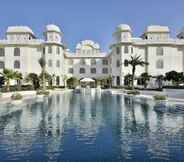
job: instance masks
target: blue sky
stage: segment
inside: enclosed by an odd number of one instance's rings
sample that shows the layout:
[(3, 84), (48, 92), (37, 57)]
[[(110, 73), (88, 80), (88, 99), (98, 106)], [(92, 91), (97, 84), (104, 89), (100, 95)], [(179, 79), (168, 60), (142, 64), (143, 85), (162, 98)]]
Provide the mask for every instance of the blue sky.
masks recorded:
[(91, 39), (99, 43), (102, 49), (107, 51), (110, 44), (112, 40), (112, 34), (118, 24), (124, 23), (129, 24), (132, 28), (134, 36), (140, 36), (144, 30), (147, 25), (154, 24), (167, 25), (171, 28), (172, 36), (175, 36), (177, 32), (184, 26), (184, 0), (0, 0), (0, 37), (3, 38), (6, 30), (7, 26), (12, 25), (27, 25), (31, 27), (38, 37), (43, 37), (42, 34), (45, 25), (50, 23), (54, 23), (59, 25), (64, 34), (64, 41), (70, 49), (74, 49), (76, 44), (81, 40), (86, 39)]

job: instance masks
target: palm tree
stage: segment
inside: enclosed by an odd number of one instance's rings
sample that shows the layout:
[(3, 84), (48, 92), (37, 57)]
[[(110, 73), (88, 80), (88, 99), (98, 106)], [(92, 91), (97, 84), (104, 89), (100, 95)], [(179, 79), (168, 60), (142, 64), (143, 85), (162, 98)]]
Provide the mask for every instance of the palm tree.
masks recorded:
[(9, 69), (7, 69), (5, 68), (2, 73), (1, 73), (4, 79), (6, 86), (6, 90), (7, 92), (10, 91), (10, 80), (13, 79), (14, 79), (14, 74), (13, 70)]
[(40, 84), (39, 86), (39, 78), (37, 74), (33, 73), (29, 73), (26, 78), (25, 78), (27, 82), (31, 82), (31, 83), (33, 87), (33, 89), (35, 89), (39, 88)]
[(43, 85), (42, 86), (42, 90), (45, 91), (46, 89), (46, 81), (45, 77), (46, 69), (45, 71), (46, 67), (46, 61), (44, 56), (43, 56), (39, 59), (39, 63), (42, 69), (42, 72), (40, 73), (44, 74), (42, 76), (42, 81)]
[(131, 81), (132, 85), (131, 84), (132, 88), (133, 90), (134, 88), (134, 81), (136, 69), (137, 66), (141, 66), (148, 65), (148, 62), (143, 61), (141, 57), (142, 56), (138, 56), (134, 55), (136, 56), (131, 56), (130, 60), (127, 61), (128, 64), (132, 66), (132, 83)]
[[(40, 73), (39, 77), (41, 81), (42, 86), (44, 84), (43, 81), (43, 77), (45, 78), (45, 82), (48, 82), (49, 86), (50, 85), (52, 78), (52, 77), (46, 70), (43, 74), (43, 72)], [(43, 76), (43, 75), (44, 75), (45, 76)]]
[(15, 75), (13, 77), (17, 82), (17, 89), (20, 90), (21, 90), (21, 80), (23, 79), (22, 75), (23, 74), (17, 71), (15, 71), (13, 75)]

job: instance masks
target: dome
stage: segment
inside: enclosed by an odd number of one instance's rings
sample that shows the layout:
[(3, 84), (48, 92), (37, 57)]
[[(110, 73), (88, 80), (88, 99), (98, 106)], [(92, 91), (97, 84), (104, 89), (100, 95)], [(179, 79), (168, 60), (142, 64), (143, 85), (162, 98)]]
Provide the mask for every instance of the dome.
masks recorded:
[(163, 33), (161, 32), (168, 33), (170, 32), (169, 27), (165, 26), (155, 25), (151, 25), (147, 27), (145, 31), (145, 33), (152, 33), (156, 32), (156, 33), (158, 32), (161, 33), (159, 32)]
[(131, 33), (131, 29), (129, 25), (125, 24), (121, 24), (117, 26), (116, 30), (117, 32), (122, 31), (130, 31)]
[(32, 35), (34, 35), (33, 31), (28, 27), (26, 26), (12, 26), (8, 27), (8, 28), (6, 32), (7, 34), (18, 33), (28, 33)]
[(56, 32), (61, 33), (61, 31), (59, 27), (53, 24), (50, 24), (46, 26), (46, 32)]
[(88, 47), (99, 50), (100, 49), (100, 45), (99, 44), (94, 42), (95, 41), (89, 40), (83, 40), (85, 41), (81, 41), (81, 42), (77, 44), (76, 49), (82, 49), (84, 47)]

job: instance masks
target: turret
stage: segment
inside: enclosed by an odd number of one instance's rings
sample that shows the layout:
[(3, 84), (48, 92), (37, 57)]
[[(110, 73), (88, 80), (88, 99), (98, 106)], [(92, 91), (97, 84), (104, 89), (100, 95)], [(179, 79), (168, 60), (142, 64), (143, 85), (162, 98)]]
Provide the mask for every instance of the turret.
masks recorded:
[(165, 26), (155, 25), (150, 25), (152, 26), (148, 26), (142, 35), (142, 38), (145, 39), (157, 41), (158, 40), (166, 40), (170, 38), (170, 31), (169, 27)]
[(115, 39), (115, 41), (116, 43), (120, 42), (129, 41), (131, 39), (132, 35), (132, 31), (129, 25), (125, 24), (121, 24), (117, 26), (116, 29), (116, 30), (113, 35)]
[(33, 32), (29, 27), (25, 26), (12, 26), (8, 27), (8, 28), (6, 32), (6, 36), (7, 40), (16, 41), (24, 41), (34, 39), (36, 38), (34, 33)]
[(54, 42), (59, 43), (62, 41), (62, 33), (59, 27), (55, 25), (51, 24), (46, 26), (44, 34), (45, 36), (46, 41), (50, 42)]

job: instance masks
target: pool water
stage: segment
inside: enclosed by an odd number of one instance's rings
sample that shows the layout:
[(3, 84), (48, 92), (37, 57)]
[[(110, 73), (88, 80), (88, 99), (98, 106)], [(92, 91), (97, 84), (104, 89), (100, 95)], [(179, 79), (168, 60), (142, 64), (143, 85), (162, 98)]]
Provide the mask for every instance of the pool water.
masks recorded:
[(115, 95), (100, 93), (75, 94), (70, 92), (55, 94), (48, 98), (27, 100), (20, 105), (4, 104), (0, 104), (0, 162), (7, 162), (11, 161), (18, 162), (166, 162), (184, 162), (184, 115), (173, 114), (159, 113), (153, 110), (154, 102), (150, 100), (142, 99), (136, 99), (122, 95)]

